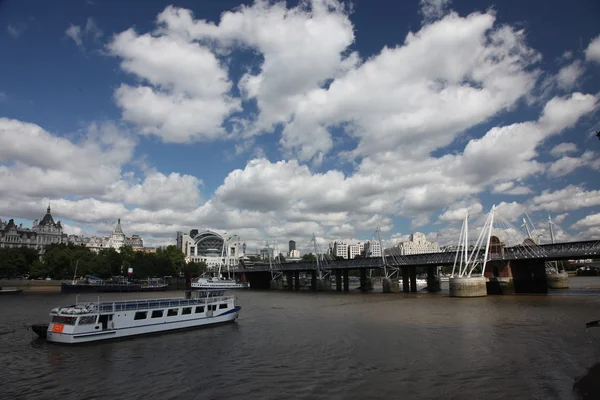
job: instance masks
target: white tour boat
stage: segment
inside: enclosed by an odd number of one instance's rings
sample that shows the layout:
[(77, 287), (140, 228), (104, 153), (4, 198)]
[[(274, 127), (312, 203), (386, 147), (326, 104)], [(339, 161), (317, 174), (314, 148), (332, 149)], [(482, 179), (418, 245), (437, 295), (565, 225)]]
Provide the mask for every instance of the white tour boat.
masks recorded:
[(198, 277), (192, 281), (191, 286), (194, 289), (220, 289), (224, 290), (229, 289), (242, 289), (249, 288), (249, 282), (240, 282), (232, 279), (228, 279), (213, 277)]
[(186, 329), (231, 322), (237, 318), (241, 307), (235, 304), (235, 296), (225, 296), (223, 290), (208, 290), (204, 291), (190, 291), (190, 298), (159, 298), (144, 300), (76, 303), (70, 306), (54, 308), (50, 313), (52, 320), (50, 324), (34, 324), (32, 330), (49, 341), (58, 343), (71, 344), (104, 340), (182, 329)]

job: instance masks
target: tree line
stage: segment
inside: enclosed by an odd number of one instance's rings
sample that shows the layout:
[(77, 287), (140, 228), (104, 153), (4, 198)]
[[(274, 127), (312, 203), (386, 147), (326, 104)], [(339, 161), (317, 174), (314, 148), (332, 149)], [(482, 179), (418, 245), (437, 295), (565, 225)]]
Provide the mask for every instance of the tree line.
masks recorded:
[(104, 278), (108, 278), (112, 276), (128, 276), (128, 268), (133, 268), (133, 276), (138, 279), (153, 277), (177, 276), (183, 273), (186, 277), (199, 275), (206, 271), (206, 265), (202, 263), (185, 263), (184, 255), (174, 244), (163, 248), (158, 248), (155, 253), (148, 253), (140, 251), (134, 251), (131, 246), (122, 246), (119, 252), (112, 248), (102, 250), (97, 253), (86, 246), (70, 244), (52, 244), (46, 247), (44, 254), (40, 257), (36, 250), (27, 247), (13, 248), (0, 248), (0, 278), (13, 278), (27, 275), (31, 278), (72, 279), (74, 275), (83, 276), (89, 274)]

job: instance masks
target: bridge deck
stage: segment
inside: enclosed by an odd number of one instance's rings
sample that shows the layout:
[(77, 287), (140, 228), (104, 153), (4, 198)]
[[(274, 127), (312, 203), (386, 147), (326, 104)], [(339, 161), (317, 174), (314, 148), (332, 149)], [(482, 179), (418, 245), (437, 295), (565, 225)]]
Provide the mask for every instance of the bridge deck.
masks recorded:
[[(520, 246), (503, 248), (490, 254), (489, 259), (493, 261), (497, 260), (506, 261), (531, 259), (536, 260), (553, 261), (571, 259), (600, 258), (600, 241), (581, 241), (579, 242), (572, 242), (540, 245), (535, 247)], [(424, 266), (433, 265), (438, 266), (453, 265), (456, 257), (456, 251), (446, 252), (430, 253), (400, 256), (401, 255), (386, 255), (386, 265), (393, 266)], [(251, 265), (241, 265), (233, 271), (239, 272), (250, 271), (308, 271), (317, 269), (316, 262), (308, 262), (301, 261), (270, 265), (266, 263), (255, 263)], [(321, 263), (321, 269), (340, 269), (383, 268), (383, 260), (380, 256), (359, 259), (326, 261)], [(478, 261), (483, 261), (483, 250), (479, 256)]]

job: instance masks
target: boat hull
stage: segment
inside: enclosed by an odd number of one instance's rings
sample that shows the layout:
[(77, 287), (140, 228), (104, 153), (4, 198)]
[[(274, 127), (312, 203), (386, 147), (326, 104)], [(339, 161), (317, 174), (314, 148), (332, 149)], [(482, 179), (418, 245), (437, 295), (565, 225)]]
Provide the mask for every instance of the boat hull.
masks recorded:
[(113, 329), (109, 329), (97, 332), (93, 332), (69, 334), (52, 332), (52, 325), (51, 323), (46, 334), (46, 339), (50, 342), (60, 344), (67, 344), (72, 345), (76, 344), (119, 339), (184, 330), (194, 329), (234, 322), (237, 318), (242, 306), (235, 306), (234, 308), (220, 315), (209, 317), (203, 317), (185, 320), (170, 322), (161, 322), (153, 324)]
[(21, 293), (23, 291), (22, 289), (14, 288), (10, 288), (4, 287), (6, 288), (0, 288), (0, 295), (17, 294)]

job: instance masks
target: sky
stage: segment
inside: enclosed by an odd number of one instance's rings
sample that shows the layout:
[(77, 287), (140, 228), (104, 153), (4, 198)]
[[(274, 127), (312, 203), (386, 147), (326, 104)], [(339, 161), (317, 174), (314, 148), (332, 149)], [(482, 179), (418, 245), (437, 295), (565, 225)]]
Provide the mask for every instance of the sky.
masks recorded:
[(383, 0), (239, 1), (219, 0), (166, 2), (127, 0), (51, 2), (39, 0), (0, 0), (0, 48), (5, 56), (0, 64), (0, 217), (31, 227), (32, 220), (42, 218), (50, 202), (55, 220), (61, 220), (68, 234), (107, 235), (119, 217), (126, 235), (141, 234), (147, 246), (174, 244), (177, 231), (212, 229), (222, 233), (239, 235), (251, 250), (276, 242), (283, 251), (292, 239), (302, 251), (310, 250), (313, 233), (321, 247), (334, 240), (356, 241), (372, 239), (378, 226), (386, 248), (419, 231), (442, 244), (457, 243), (463, 217), (469, 212), (473, 239), (494, 204), (498, 221), (520, 229), (524, 215), (528, 215), (542, 242), (549, 242), (547, 217), (554, 218), (558, 240), (600, 239), (600, 142), (594, 133), (600, 129), (600, 3), (594, 0), (552, 1)]

